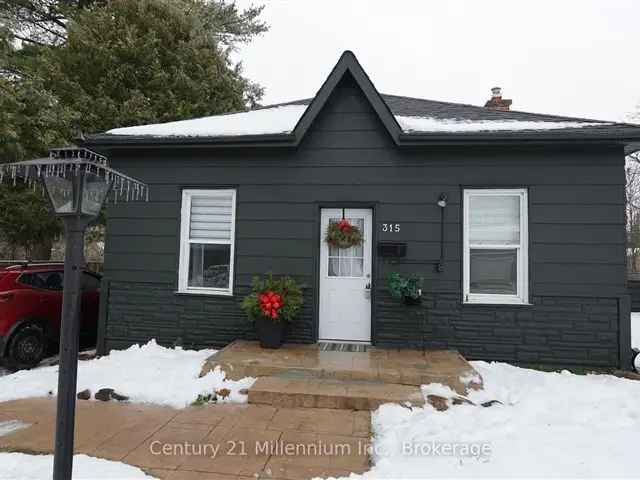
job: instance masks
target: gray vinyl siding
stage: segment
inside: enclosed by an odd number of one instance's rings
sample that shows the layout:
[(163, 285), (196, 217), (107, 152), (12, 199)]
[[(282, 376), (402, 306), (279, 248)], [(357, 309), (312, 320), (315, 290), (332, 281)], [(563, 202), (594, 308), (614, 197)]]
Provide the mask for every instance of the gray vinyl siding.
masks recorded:
[[(242, 149), (170, 148), (115, 150), (108, 153), (113, 166), (150, 184), (150, 202), (109, 205), (105, 269), (109, 285), (108, 313), (104, 319), (106, 347), (121, 346), (155, 337), (167, 344), (179, 339), (194, 346), (221, 345), (237, 337), (251, 338), (252, 330), (238, 306), (253, 276), (269, 272), (292, 275), (305, 285), (306, 304), (302, 318), (293, 327), (289, 338), (302, 342), (315, 342), (317, 323), (317, 262), (319, 241), (319, 210), (321, 206), (371, 206), (374, 210), (374, 239), (408, 243), (408, 256), (397, 263), (377, 259), (374, 266), (373, 339), (376, 344), (393, 346), (426, 345), (456, 348), (469, 357), (512, 361), (606, 366), (619, 364), (618, 299), (625, 294), (624, 161), (622, 146), (553, 149), (549, 147), (397, 148), (360, 91), (347, 76), (335, 91), (297, 149), (246, 148)], [(461, 305), (461, 200), (464, 187), (528, 187), (529, 215), (530, 307)], [(235, 288), (233, 298), (176, 295), (179, 241), (181, 189), (228, 187), (237, 188)], [(385, 279), (389, 272), (420, 273), (425, 279), (426, 302), (415, 311), (388, 299)], [(445, 224), (445, 270), (439, 274), (434, 266), (440, 255), (440, 212), (435, 202), (443, 191), (448, 197)], [(381, 223), (401, 223), (400, 233), (382, 233)]]

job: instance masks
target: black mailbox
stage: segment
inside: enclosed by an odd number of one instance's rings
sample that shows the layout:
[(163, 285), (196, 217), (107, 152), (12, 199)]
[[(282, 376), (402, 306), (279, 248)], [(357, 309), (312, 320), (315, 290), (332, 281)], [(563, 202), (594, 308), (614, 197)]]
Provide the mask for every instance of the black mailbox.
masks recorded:
[(377, 249), (378, 255), (381, 257), (387, 257), (398, 258), (406, 256), (407, 248), (407, 244), (398, 242), (378, 242)]

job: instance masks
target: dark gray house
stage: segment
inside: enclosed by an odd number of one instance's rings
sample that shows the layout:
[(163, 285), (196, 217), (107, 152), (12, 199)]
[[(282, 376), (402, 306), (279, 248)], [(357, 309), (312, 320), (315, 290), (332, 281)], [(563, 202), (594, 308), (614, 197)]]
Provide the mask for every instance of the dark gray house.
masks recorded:
[[(314, 98), (239, 113), (171, 123), (124, 128), (89, 137), (84, 145), (108, 155), (112, 166), (150, 184), (149, 203), (109, 205), (100, 347), (108, 350), (155, 338), (168, 345), (179, 339), (188, 346), (217, 346), (255, 334), (238, 305), (248, 292), (252, 276), (269, 272), (292, 275), (306, 286), (304, 313), (289, 331), (289, 342), (335, 341), (372, 343), (380, 346), (454, 348), (469, 358), (541, 364), (630, 367), (630, 303), (626, 287), (625, 256), (625, 153), (640, 142), (640, 126), (510, 111), (498, 93), (483, 107), (380, 94), (350, 51), (344, 53)], [(407, 306), (390, 298), (386, 280), (391, 271), (424, 277), (424, 300), (420, 306)], [(362, 245), (343, 250), (331, 248), (322, 240), (327, 224), (344, 216), (360, 226), (365, 236)]]

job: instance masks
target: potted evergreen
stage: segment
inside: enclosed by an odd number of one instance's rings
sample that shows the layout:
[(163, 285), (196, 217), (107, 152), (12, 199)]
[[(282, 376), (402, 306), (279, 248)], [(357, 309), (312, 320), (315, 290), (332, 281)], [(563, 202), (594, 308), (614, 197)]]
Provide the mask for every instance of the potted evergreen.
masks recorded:
[(262, 348), (278, 348), (283, 344), (287, 326), (298, 316), (303, 303), (303, 299), (301, 289), (291, 277), (286, 276), (277, 278), (270, 273), (263, 278), (255, 276), (252, 283), (252, 293), (244, 299), (241, 306), (251, 321), (255, 322), (256, 332)]
[(389, 275), (388, 282), (388, 287), (391, 295), (394, 299), (401, 300), (407, 305), (417, 305), (421, 303), (422, 293), (422, 287), (423, 281), (422, 277), (414, 275), (408, 277), (404, 277), (397, 273), (394, 272)]

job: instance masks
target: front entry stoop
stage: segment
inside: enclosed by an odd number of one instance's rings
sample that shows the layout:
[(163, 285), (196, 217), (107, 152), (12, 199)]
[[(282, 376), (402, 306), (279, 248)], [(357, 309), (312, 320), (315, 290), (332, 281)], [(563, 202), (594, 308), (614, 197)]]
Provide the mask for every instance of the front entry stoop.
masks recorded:
[[(257, 342), (239, 340), (230, 344), (209, 358), (202, 367), (201, 376), (218, 368), (224, 371), (228, 379), (237, 380), (246, 377), (254, 377), (259, 379), (254, 388), (260, 387), (263, 382), (264, 394), (286, 392), (283, 381), (291, 381), (286, 387), (297, 392), (304, 387), (319, 393), (323, 397), (338, 397), (351, 398), (347, 403), (360, 402), (356, 399), (367, 395), (355, 393), (368, 391), (374, 399), (395, 398), (410, 402), (422, 384), (441, 383), (463, 396), (467, 394), (469, 389), (482, 389), (482, 378), (469, 362), (455, 350), (429, 350), (389, 349), (370, 347), (363, 351), (326, 351), (316, 344), (288, 344), (279, 349), (262, 349)], [(327, 396), (328, 391), (343, 392)], [(276, 379), (262, 382), (263, 377)]]
[(262, 349), (257, 342), (239, 340), (230, 344), (209, 358), (202, 367), (201, 376), (216, 369), (223, 370), (229, 380), (238, 380), (245, 377), (256, 377), (256, 382), (248, 391), (249, 404), (267, 405), (279, 408), (316, 408), (370, 411), (385, 403), (411, 404), (417, 406), (425, 405), (420, 385), (438, 383), (449, 387), (459, 395), (465, 396), (469, 390), (482, 388), (482, 377), (456, 350), (429, 350), (389, 349), (370, 347), (363, 350), (328, 350), (317, 344), (288, 344), (279, 349)]
[(258, 378), (254, 385), (248, 391), (248, 400), (250, 404), (257, 404), (268, 405), (278, 408), (320, 408), (373, 411), (385, 403), (396, 403), (420, 406), (424, 405), (424, 398), (421, 392), (420, 387), (372, 381), (347, 381), (311, 378), (307, 379), (271, 376)]

